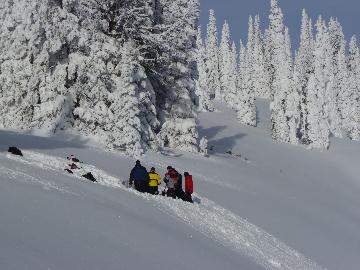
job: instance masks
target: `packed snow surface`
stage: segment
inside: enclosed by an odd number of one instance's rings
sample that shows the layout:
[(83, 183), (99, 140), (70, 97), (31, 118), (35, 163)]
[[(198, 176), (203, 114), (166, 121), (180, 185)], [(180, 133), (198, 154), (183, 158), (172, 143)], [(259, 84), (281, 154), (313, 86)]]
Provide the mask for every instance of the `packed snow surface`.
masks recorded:
[[(360, 185), (359, 176), (360, 144), (344, 140), (334, 140), (330, 151), (307, 150), (303, 147), (274, 143), (270, 137), (268, 103), (259, 101), (259, 128), (244, 127), (236, 122), (235, 113), (217, 103), (217, 112), (200, 114), (201, 135), (209, 139), (210, 156), (206, 157), (165, 149), (160, 154), (149, 152), (143, 159), (144, 166), (155, 166), (163, 176), (166, 165), (173, 165), (181, 172), (188, 171), (193, 175), (195, 182), (194, 205), (160, 196), (143, 195), (125, 187), (122, 182), (126, 180), (135, 161), (120, 154), (104, 151), (101, 146), (86, 138), (65, 134), (50, 138), (42, 137), (10, 131), (0, 131), (0, 217), (0, 269), (139, 269), (144, 267), (153, 269), (357, 269), (360, 250), (360, 215), (358, 210)], [(64, 169), (67, 164), (66, 156), (74, 154), (83, 161), (82, 170), (92, 172), (100, 183), (92, 183), (79, 176), (68, 174)], [(23, 149), (24, 157), (17, 157), (5, 152), (13, 144)]]

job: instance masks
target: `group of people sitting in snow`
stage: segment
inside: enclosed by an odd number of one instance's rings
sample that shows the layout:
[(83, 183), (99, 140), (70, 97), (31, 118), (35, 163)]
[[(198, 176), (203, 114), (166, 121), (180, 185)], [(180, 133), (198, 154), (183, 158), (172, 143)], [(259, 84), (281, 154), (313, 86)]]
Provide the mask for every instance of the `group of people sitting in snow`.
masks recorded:
[[(193, 188), (193, 183), (192, 176), (187, 172), (184, 173), (185, 185), (184, 183), (185, 191), (183, 190), (183, 186), (182, 175), (178, 173), (176, 169), (171, 166), (167, 166), (167, 172), (163, 180), (166, 185), (165, 190), (161, 194), (161, 195), (174, 198), (174, 199), (178, 198), (188, 202), (193, 202), (192, 198)], [(148, 173), (147, 169), (143, 166), (142, 166), (140, 161), (137, 160), (134, 168), (132, 169), (130, 174), (129, 185), (134, 187), (137, 191), (144, 193), (149, 193), (155, 195), (159, 195), (159, 187), (161, 183), (161, 177), (153, 166)]]
[[(181, 174), (177, 172), (177, 170), (171, 166), (167, 166), (167, 171), (163, 180), (166, 185), (164, 191), (162, 191), (161, 195), (169, 197), (183, 199), (181, 200), (193, 203), (192, 197), (193, 189), (193, 183), (192, 176), (187, 172), (184, 173), (184, 183), (185, 192), (183, 188), (183, 178)], [(137, 160), (135, 166), (131, 171), (129, 181), (129, 186), (133, 186), (137, 191), (154, 195), (159, 195), (159, 187), (161, 184), (161, 176), (157, 173), (155, 168), (153, 166), (149, 171), (143, 166), (139, 160)], [(80, 160), (73, 155), (69, 155), (67, 165), (65, 169), (68, 173), (77, 175), (85, 178), (93, 182), (97, 182), (97, 181), (91, 172), (87, 172), (82, 168)]]

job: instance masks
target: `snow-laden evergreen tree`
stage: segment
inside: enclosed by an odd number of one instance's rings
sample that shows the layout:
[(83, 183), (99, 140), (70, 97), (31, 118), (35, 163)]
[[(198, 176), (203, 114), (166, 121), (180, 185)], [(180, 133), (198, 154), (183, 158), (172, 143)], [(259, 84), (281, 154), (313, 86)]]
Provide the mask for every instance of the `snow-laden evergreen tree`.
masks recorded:
[[(52, 25), (43, 25), (47, 18), (50, 14), (56, 18), (60, 15), (44, 3), (46, 2), (18, 1), (2, 1), (0, 12), (0, 72), (0, 78), (1, 84), (0, 88), (1, 106), (0, 110), (2, 117), (2, 126), (9, 128), (20, 128), (27, 129), (38, 124), (33, 122), (34, 117), (35, 107), (41, 104), (39, 89), (40, 83), (45, 81), (45, 76), (44, 71), (47, 70), (48, 64), (46, 56), (43, 52), (43, 47), (48, 48), (51, 43), (46, 41), (47, 36), (44, 27), (51, 27)], [(63, 26), (70, 22), (63, 15), (63, 20), (60, 24)], [(49, 98), (53, 97), (53, 94), (49, 93)], [(54, 109), (52, 105), (49, 110)], [(59, 100), (58, 105), (61, 105)]]
[[(159, 143), (188, 150), (196, 150), (198, 146), (195, 105), (196, 99), (195, 92), (196, 62), (194, 58), (195, 40), (198, 15), (198, 1), (134, 0), (115, 1), (81, 0), (48, 1), (6, 0), (1, 2), (0, 15), (0, 95), (1, 113), (7, 116), (0, 121), (0, 126), (18, 128), (41, 128), (51, 132), (70, 127), (77, 129), (80, 133), (97, 137), (111, 147), (124, 145), (113, 137), (116, 133), (114, 123), (125, 119), (116, 119), (126, 112), (115, 112), (112, 108), (126, 108), (114, 103), (121, 102), (113, 97), (127, 89), (119, 89), (122, 78), (121, 63), (127, 60), (122, 57), (123, 45), (131, 40), (137, 49), (136, 70), (132, 79), (132, 87), (136, 89), (136, 105), (138, 113), (134, 121), (140, 121), (140, 136), (133, 136), (142, 149), (149, 148), (156, 149)], [(169, 122), (174, 122), (173, 117), (177, 122), (171, 131)], [(129, 154), (139, 152), (134, 150), (128, 150)], [(139, 149), (132, 147), (127, 145), (127, 149)], [(161, 136), (167, 132), (167, 136)]]
[[(68, 67), (68, 74), (69, 80), (68, 87), (73, 96), (74, 102), (74, 109), (73, 114), (75, 117), (74, 127), (82, 133), (90, 135), (95, 135), (110, 146), (112, 145), (111, 129), (114, 125), (107, 120), (111, 118), (109, 107), (112, 106), (111, 95), (118, 88), (117, 78), (121, 75), (119, 71), (120, 59), (121, 61), (122, 44), (128, 40), (133, 40), (135, 47), (141, 48), (138, 58), (140, 62), (145, 56), (144, 46), (140, 46), (138, 37), (130, 35), (130, 28), (124, 29), (113, 24), (117, 20), (121, 18), (121, 12), (129, 8), (128, 12), (134, 9), (136, 4), (136, 11), (141, 12), (140, 4), (136, 1), (123, 6), (124, 2), (114, 6), (110, 1), (106, 1), (99, 7), (99, 1), (90, 6), (84, 1), (77, 6), (74, 6), (71, 11), (78, 15), (84, 27), (80, 30), (87, 35), (82, 34), (79, 40), (79, 50), (70, 55), (71, 60)], [(156, 149), (156, 144), (155, 133), (159, 126), (159, 122), (156, 117), (155, 98), (155, 94), (150, 82), (145, 74), (138, 73), (139, 78), (137, 79), (140, 100), (137, 104), (143, 127), (141, 137), (149, 139), (146, 143), (140, 142), (143, 145), (150, 146)], [(133, 21), (133, 26), (141, 23)], [(130, 16), (128, 20), (137, 20)], [(145, 24), (144, 16), (140, 20)], [(114, 118), (110, 121), (119, 121)], [(144, 15), (148, 14), (144, 10)], [(93, 22), (90, 18), (95, 18)]]
[(326, 93), (330, 85), (331, 75), (331, 57), (330, 40), (328, 31), (325, 23), (320, 16), (316, 25), (317, 31), (314, 52), (314, 73), (310, 75), (307, 89), (308, 97), (307, 103), (308, 119), (308, 137), (310, 142), (310, 146), (314, 147), (327, 149), (330, 144), (329, 114), (326, 106), (328, 101)]
[(360, 53), (359, 48), (357, 44), (357, 40), (355, 36), (351, 37), (348, 60), (348, 64), (349, 78), (348, 82), (349, 98), (348, 108), (344, 111), (343, 115), (345, 118), (346, 125), (345, 125), (348, 136), (353, 140), (360, 141)]
[(164, 99), (161, 105), (162, 110), (160, 118), (163, 123), (161, 129), (159, 136), (164, 146), (180, 149), (186, 151), (198, 152), (197, 110), (196, 103), (195, 86), (196, 72), (196, 42), (199, 14), (199, 4), (198, 0), (193, 0), (189, 1), (185, 0), (161, 0), (163, 11), (162, 15), (163, 25), (166, 30), (166, 38), (164, 41), (168, 50), (163, 52), (162, 57), (165, 58), (163, 74), (164, 92)]
[(118, 119), (115, 121), (111, 121), (109, 129), (112, 131), (111, 136), (111, 140), (117, 147), (124, 148), (128, 154), (137, 158), (143, 154), (145, 146), (141, 137), (142, 129), (142, 125), (140, 117), (139, 102), (139, 90), (136, 82), (139, 65), (137, 61), (138, 57), (136, 50), (134, 50), (135, 42), (129, 41), (123, 45), (122, 54), (121, 52), (122, 58), (119, 64), (120, 77), (115, 78), (116, 86), (116, 90), (108, 97), (112, 104), (109, 108), (112, 119)]
[(201, 27), (198, 28), (197, 41), (196, 45), (197, 47), (196, 56), (197, 68), (198, 74), (196, 82), (196, 93), (198, 97), (198, 108), (200, 112), (207, 111), (214, 111), (214, 108), (212, 100), (210, 100), (210, 93), (208, 87), (206, 69), (206, 53), (201, 34)]
[[(246, 46), (244, 46), (244, 44), (241, 39), (240, 40), (239, 45), (240, 43), (239, 56), (239, 60), (237, 77), (237, 81), (238, 89), (239, 89), (237, 97), (241, 94), (244, 81), (246, 78), (246, 68), (245, 70), (246, 64)], [(238, 100), (238, 98), (236, 100), (236, 103)], [(235, 104), (237, 105), (239, 104)]]
[(219, 63), (220, 85), (220, 100), (224, 100), (230, 90), (229, 87), (229, 81), (231, 74), (231, 64), (232, 66), (231, 59), (232, 53), (231, 48), (230, 31), (228, 23), (225, 20), (225, 22), (222, 29), (222, 33), (219, 51)]
[(341, 89), (341, 84), (343, 79), (340, 77), (344, 75), (342, 75), (338, 65), (338, 59), (339, 53), (345, 55), (345, 44), (344, 35), (342, 31), (342, 27), (338, 21), (331, 18), (328, 26), (327, 30), (329, 37), (329, 51), (330, 55), (329, 76), (329, 84), (327, 84), (326, 99), (327, 99), (326, 106), (326, 111), (328, 115), (329, 124), (330, 130), (333, 135), (342, 138), (341, 104), (340, 106), (339, 102), (339, 97)]
[(324, 106), (325, 100), (323, 95), (319, 91), (316, 80), (317, 72), (316, 70), (314, 74), (310, 74), (309, 80), (307, 86), (308, 108), (307, 106), (308, 116), (308, 137), (310, 141), (310, 146), (316, 148), (327, 149), (330, 143), (329, 139), (330, 133), (328, 127), (327, 119), (324, 114)]
[(288, 28), (285, 28), (285, 37), (286, 59), (286, 64), (287, 68), (283, 70), (287, 73), (285, 79), (288, 84), (288, 91), (286, 99), (286, 115), (289, 128), (289, 142), (292, 144), (298, 144), (298, 133), (300, 121), (300, 98), (299, 94), (295, 88), (292, 78), (293, 74), (293, 60), (291, 50), (291, 43), (290, 36)]
[(267, 98), (269, 99), (273, 96), (272, 89), (272, 83), (274, 75), (274, 66), (273, 68), (271, 57), (272, 59), (272, 46), (270, 30), (269, 29), (265, 29), (263, 36), (263, 37), (264, 56), (266, 75), (267, 73), (268, 89), (268, 94)]
[(286, 113), (286, 102), (291, 80), (289, 76), (291, 69), (288, 62), (285, 41), (286, 43), (285, 27), (283, 21), (283, 14), (277, 0), (271, 0), (270, 25), (269, 25), (271, 48), (271, 64), (273, 68), (273, 72), (271, 80), (271, 102), (270, 106), (271, 112), (272, 132), (272, 136), (275, 141), (282, 142), (289, 142), (289, 128)]
[(199, 145), (200, 149), (200, 153), (204, 156), (207, 156), (208, 154), (208, 140), (205, 135), (200, 141)]
[(251, 71), (253, 67), (254, 63), (253, 58), (254, 60), (254, 42), (255, 38), (254, 33), (254, 21), (252, 16), (249, 16), (248, 27), (248, 34), (246, 48), (246, 58), (248, 62), (248, 67), (250, 70), (251, 78), (249, 78), (250, 82), (249, 87), (253, 89), (251, 90), (254, 91), (253, 86), (252, 79), (252, 73)]
[(252, 57), (249, 54), (246, 48), (240, 40), (240, 59), (238, 73), (238, 93), (236, 102), (235, 106), (237, 113), (237, 117), (240, 122), (247, 125), (253, 126), (257, 126), (257, 115), (255, 101), (255, 94), (252, 87), (252, 65), (251, 61)]
[(347, 63), (346, 54), (345, 42), (343, 42), (339, 51), (338, 50), (338, 55), (336, 64), (337, 66), (337, 72), (335, 77), (336, 83), (336, 88), (338, 89), (338, 93), (336, 98), (337, 102), (336, 101), (337, 107), (337, 116), (339, 123), (338, 129), (341, 137), (343, 130), (346, 130), (346, 122), (348, 118), (348, 110), (351, 106), (351, 90), (349, 76), (349, 71)]
[(216, 20), (214, 10), (210, 10), (209, 23), (207, 27), (207, 35), (205, 43), (206, 47), (206, 62), (208, 81), (208, 87), (210, 91), (212, 97), (221, 100), (221, 95), (219, 67), (219, 58), (217, 30)]
[(254, 92), (257, 97), (266, 98), (270, 98), (270, 91), (269, 72), (267, 71), (266, 64), (265, 52), (262, 35), (260, 27), (260, 18), (258, 14), (255, 18), (254, 23), (253, 32), (254, 30), (253, 39), (252, 53), (253, 75), (252, 79), (253, 83)]
[(228, 77), (227, 92), (225, 92), (225, 100), (229, 106), (236, 109), (236, 100), (239, 93), (238, 78), (238, 74), (237, 49), (234, 41), (232, 44), (230, 58), (229, 73)]
[(300, 46), (296, 54), (295, 58), (293, 79), (293, 83), (295, 90), (298, 94), (300, 98), (300, 119), (299, 126), (300, 130), (299, 134), (299, 138), (303, 144), (308, 144), (309, 142), (307, 134), (308, 129), (307, 124), (307, 118), (308, 114), (307, 109), (307, 86), (309, 79), (310, 75), (314, 72), (313, 53), (314, 47), (314, 43), (312, 31), (312, 23), (305, 10), (303, 10), (302, 15), (302, 19), (300, 41)]

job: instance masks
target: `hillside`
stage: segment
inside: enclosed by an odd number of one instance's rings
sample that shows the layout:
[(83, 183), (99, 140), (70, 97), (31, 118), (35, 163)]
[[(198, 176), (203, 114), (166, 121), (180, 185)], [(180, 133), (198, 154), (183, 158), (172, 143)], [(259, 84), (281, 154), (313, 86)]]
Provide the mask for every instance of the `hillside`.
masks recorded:
[[(238, 124), (234, 113), (221, 104), (217, 104), (218, 112), (200, 114), (200, 135), (209, 137), (210, 158), (164, 148), (161, 153), (148, 152), (142, 161), (147, 167), (154, 166), (163, 174), (167, 165), (173, 165), (181, 172), (188, 171), (194, 176), (196, 193), (194, 205), (166, 198), (140, 194), (123, 186), (121, 182), (127, 178), (134, 161), (118, 153), (105, 151), (90, 139), (72, 134), (59, 134), (53, 137), (42, 137), (10, 131), (0, 131), (0, 212), (1, 220), (0, 269), (158, 269), (358, 269), (360, 215), (357, 207), (360, 202), (359, 162), (360, 144), (346, 140), (333, 139), (330, 151), (308, 150), (301, 146), (273, 143), (270, 133), (268, 105), (267, 101), (258, 101), (259, 128), (251, 128)], [(84, 168), (94, 173), (101, 184), (94, 184), (65, 173), (63, 169), (68, 154), (75, 154), (84, 161)], [(16, 145), (24, 150), (24, 158), (11, 156), (5, 152), (9, 145)]]

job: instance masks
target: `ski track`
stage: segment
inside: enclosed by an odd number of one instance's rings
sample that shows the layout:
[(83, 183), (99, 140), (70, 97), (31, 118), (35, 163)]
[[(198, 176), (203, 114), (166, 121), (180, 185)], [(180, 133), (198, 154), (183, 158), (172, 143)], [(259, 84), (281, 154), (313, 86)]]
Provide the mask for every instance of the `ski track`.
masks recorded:
[[(94, 166), (86, 164), (81, 164), (84, 170), (92, 172), (95, 177), (101, 185), (112, 187), (120, 188), (144, 199), (150, 202), (161, 211), (170, 215), (180, 220), (211, 239), (243, 255), (247, 256), (266, 269), (277, 270), (275, 269), (294, 270), (326, 270), (290, 247), (246, 220), (225, 209), (213, 202), (203, 197), (198, 196), (201, 200), (201, 204), (192, 204), (159, 196), (154, 196), (147, 194), (141, 194), (132, 189), (128, 189), (122, 185), (119, 178), (110, 175)], [(64, 158), (53, 157), (43, 154), (30, 151), (23, 151), (24, 157), (17, 157), (9, 154), (5, 155), (8, 159), (47, 170), (66, 173), (63, 167), (69, 162)], [(29, 175), (25, 172), (21, 172), (8, 169), (4, 167), (0, 167), (0, 172), (12, 178), (19, 176), (23, 176), (28, 177), (30, 181), (41, 184), (45, 187), (58, 190), (59, 192), (71, 193), (71, 191), (66, 190), (54, 184)], [(81, 178), (81, 176), (68, 174), (68, 176), (76, 178)]]
[[(65, 188), (61, 187), (60, 187), (54, 183), (49, 181), (45, 181), (38, 178), (34, 176), (32, 176), (25, 172), (21, 172), (19, 168), (14, 169), (10, 169), (3, 166), (0, 166), (0, 175), (2, 175), (6, 176), (11, 179), (16, 180), (20, 182), (27, 183), (32, 183), (38, 185), (39, 185), (45, 190), (54, 190), (65, 194), (78, 195), (78, 194), (71, 191)], [(19, 177), (22, 177), (28, 180), (25, 181), (19, 180)]]

